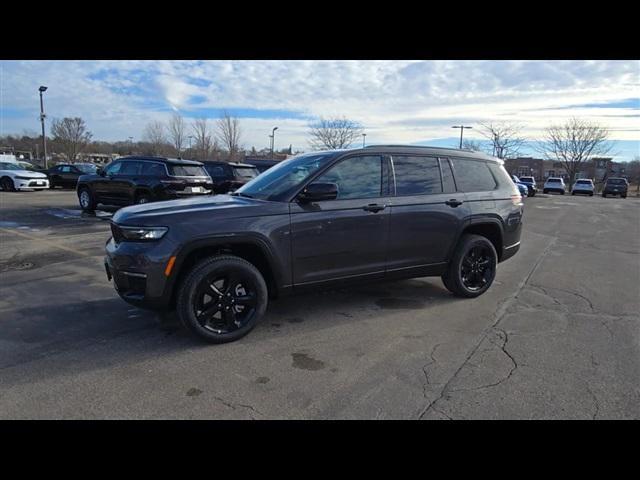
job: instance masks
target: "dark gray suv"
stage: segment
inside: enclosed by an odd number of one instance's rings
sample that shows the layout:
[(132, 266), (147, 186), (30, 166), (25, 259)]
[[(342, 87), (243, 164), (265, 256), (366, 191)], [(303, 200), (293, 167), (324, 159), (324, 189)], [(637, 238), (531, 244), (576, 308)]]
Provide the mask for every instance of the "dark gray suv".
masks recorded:
[(515, 254), (519, 250), (523, 211), (522, 198), (503, 166), (502, 161), (477, 152), (425, 147), (395, 146), (374, 146), (360, 149), (309, 153), (281, 162), (230, 195), (181, 199), (123, 208), (113, 216), (111, 237), (106, 246), (105, 267), (121, 298), (139, 307), (162, 310), (176, 310), (184, 325), (208, 341), (218, 343), (236, 340), (249, 332), (265, 312), (269, 298), (300, 291), (380, 279), (440, 276), (446, 288), (459, 297), (476, 297), (487, 290), (495, 278), (497, 264)]

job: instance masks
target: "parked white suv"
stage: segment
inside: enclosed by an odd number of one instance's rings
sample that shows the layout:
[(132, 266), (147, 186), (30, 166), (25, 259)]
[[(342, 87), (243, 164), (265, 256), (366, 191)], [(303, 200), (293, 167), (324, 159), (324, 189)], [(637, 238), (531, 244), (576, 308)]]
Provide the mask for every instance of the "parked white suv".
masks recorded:
[(5, 191), (13, 191), (26, 189), (41, 190), (49, 188), (49, 182), (47, 176), (43, 173), (26, 170), (16, 163), (10, 162), (0, 162), (0, 187)]
[(545, 181), (543, 188), (543, 193), (545, 194), (549, 192), (557, 192), (563, 195), (565, 194), (566, 187), (563, 179), (558, 177), (550, 177)]
[(571, 195), (580, 194), (586, 194), (592, 196), (594, 195), (595, 188), (592, 179), (578, 179), (574, 184), (571, 191)]

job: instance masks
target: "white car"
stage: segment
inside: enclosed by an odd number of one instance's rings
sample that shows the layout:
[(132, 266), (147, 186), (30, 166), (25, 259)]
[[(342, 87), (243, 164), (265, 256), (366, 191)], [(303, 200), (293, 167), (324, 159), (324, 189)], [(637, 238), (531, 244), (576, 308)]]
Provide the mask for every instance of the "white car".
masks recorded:
[(580, 194), (586, 194), (592, 196), (594, 195), (595, 188), (592, 179), (580, 179), (575, 182), (571, 191), (571, 195)]
[(10, 162), (0, 162), (0, 187), (5, 191), (13, 191), (26, 189), (41, 190), (49, 188), (49, 182), (47, 176), (43, 173), (26, 170), (16, 163)]
[(545, 194), (549, 192), (557, 192), (563, 195), (565, 194), (566, 187), (563, 178), (557, 177), (550, 177), (545, 181), (543, 188), (543, 193)]

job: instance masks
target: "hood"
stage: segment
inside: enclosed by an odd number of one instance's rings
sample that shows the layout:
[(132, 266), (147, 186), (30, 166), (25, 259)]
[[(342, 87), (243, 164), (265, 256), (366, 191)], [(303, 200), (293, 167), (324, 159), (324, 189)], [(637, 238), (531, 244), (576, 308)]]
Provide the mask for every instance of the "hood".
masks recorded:
[(47, 178), (47, 175), (42, 173), (26, 170), (3, 170), (6, 174), (10, 174), (22, 177), (35, 178)]
[(164, 226), (162, 225), (196, 222), (204, 217), (208, 219), (212, 217), (225, 218), (238, 218), (268, 215), (274, 209), (280, 212), (284, 208), (288, 209), (288, 205), (278, 202), (271, 202), (243, 197), (227, 195), (215, 195), (211, 196), (200, 196), (168, 201), (154, 202), (122, 208), (115, 213), (112, 220), (117, 224), (137, 226), (146, 225)]

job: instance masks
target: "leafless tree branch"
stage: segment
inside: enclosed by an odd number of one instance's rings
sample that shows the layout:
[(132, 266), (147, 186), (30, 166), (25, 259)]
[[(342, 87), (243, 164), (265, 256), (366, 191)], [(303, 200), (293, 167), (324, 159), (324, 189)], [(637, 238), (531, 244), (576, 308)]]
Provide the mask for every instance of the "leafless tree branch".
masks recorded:
[(65, 154), (68, 161), (72, 162), (76, 160), (76, 156), (83, 151), (92, 138), (92, 134), (87, 130), (85, 121), (81, 118), (77, 117), (72, 118), (66, 117), (62, 119), (54, 119), (51, 129), (53, 140)]
[(342, 149), (350, 147), (352, 143), (362, 135), (363, 129), (357, 122), (341, 117), (343, 118), (333, 118), (327, 119), (321, 118), (316, 122), (309, 125), (309, 135), (312, 137), (309, 143), (313, 150)]

